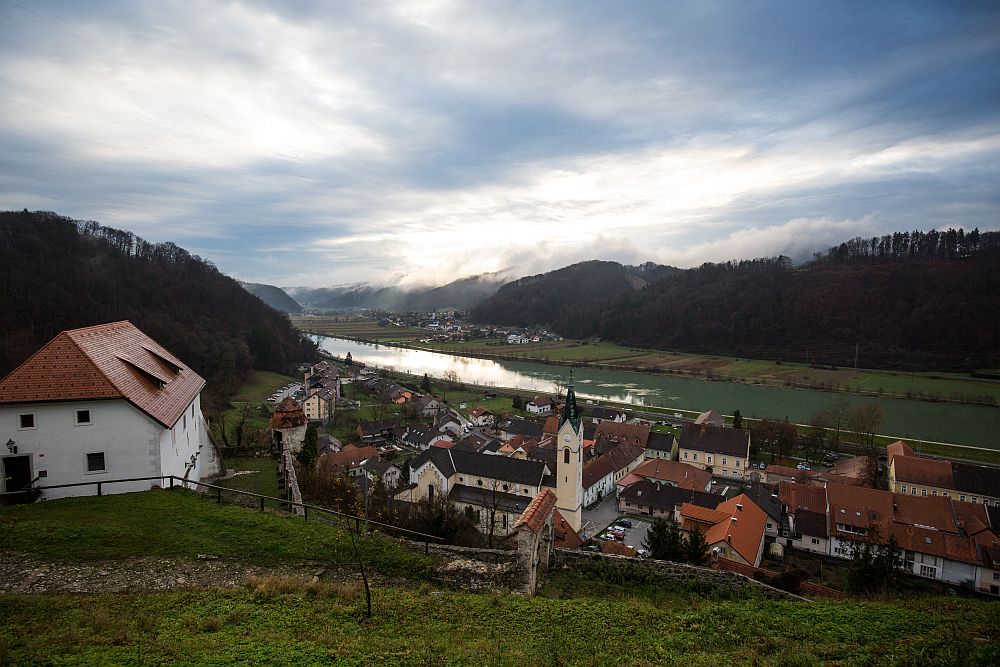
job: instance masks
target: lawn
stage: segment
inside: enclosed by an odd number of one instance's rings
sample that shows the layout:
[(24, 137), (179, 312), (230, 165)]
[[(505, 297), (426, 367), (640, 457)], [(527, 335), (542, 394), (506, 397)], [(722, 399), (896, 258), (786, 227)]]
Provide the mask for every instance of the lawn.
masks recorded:
[(291, 377), (271, 372), (258, 370), (252, 372), (251, 378), (244, 384), (236, 395), (230, 401), (231, 407), (222, 414), (226, 422), (228, 434), (231, 442), (235, 441), (235, 433), (240, 411), (244, 405), (249, 405), (253, 408), (247, 421), (250, 430), (256, 431), (268, 427), (269, 418), (262, 406), (266, 405), (267, 399), (278, 389), (295, 380)]
[[(0, 509), (0, 517), (16, 518), (17, 523), (6, 547), (14, 551), (33, 553), (50, 560), (66, 562), (127, 558), (133, 556), (195, 557), (199, 554), (209, 554), (248, 563), (267, 565), (289, 560), (347, 564), (353, 562), (350, 539), (345, 531), (319, 522), (305, 522), (300, 518), (216, 503), (215, 499), (193, 492), (176, 489), (93, 497), (64, 499)], [(423, 555), (378, 536), (365, 539), (365, 554), (374, 568), (389, 573), (418, 572), (431, 561)]]
[(696, 595), (646, 595), (584, 579), (576, 589), (559, 588), (559, 597), (474, 594), (420, 587), (375, 590), (373, 620), (361, 619), (363, 600), (356, 588), (343, 585), (306, 585), (297, 589), (256, 584), (245, 589), (114, 596), (0, 595), (0, 662), (84, 665), (134, 663), (173, 664), (500, 665), (697, 665), (752, 664), (794, 665), (847, 664), (995, 665), (1000, 658), (997, 636), (1000, 608), (995, 604), (949, 599), (929, 599), (912, 602), (779, 602), (763, 600), (708, 600)]
[[(270, 496), (279, 496), (279, 492), (276, 473), (277, 462), (269, 457), (233, 457), (224, 459), (225, 468), (241, 473), (229, 478), (215, 481), (214, 484), (237, 490), (247, 491), (253, 493)], [(267, 501), (268, 506), (275, 507), (280, 504), (275, 501)]]

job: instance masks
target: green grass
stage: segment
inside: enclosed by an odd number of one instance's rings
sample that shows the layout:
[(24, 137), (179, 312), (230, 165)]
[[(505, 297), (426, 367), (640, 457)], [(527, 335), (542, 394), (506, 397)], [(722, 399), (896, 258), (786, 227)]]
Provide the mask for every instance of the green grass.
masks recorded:
[(933, 598), (910, 603), (868, 602), (778, 602), (762, 600), (718, 601), (672, 596), (658, 601), (635, 595), (581, 595), (566, 599), (433, 591), (430, 587), (375, 590), (373, 620), (361, 620), (362, 599), (355, 590), (334, 586), (310, 586), (295, 590), (274, 591), (261, 587), (227, 591), (181, 592), (122, 596), (0, 595), (0, 662), (85, 665), (137, 663), (168, 664), (503, 665), (693, 665), (752, 664), (794, 665), (849, 664), (997, 665), (998, 604)]
[[(226, 479), (215, 481), (214, 484), (237, 490), (247, 491), (253, 493), (270, 496), (279, 496), (279, 492), (276, 472), (277, 462), (269, 457), (232, 457), (224, 460), (226, 468), (236, 471), (254, 471), (248, 474), (239, 475)], [(267, 501), (268, 506), (276, 506), (280, 504), (275, 501)]]
[(231, 400), (240, 403), (247, 402), (258, 403), (265, 402), (277, 389), (286, 385), (295, 380), (293, 377), (267, 371), (253, 371), (250, 380), (243, 385), (237, 394)]
[[(47, 501), (43, 503), (3, 508), (0, 515), (18, 519), (13, 536), (6, 546), (15, 551), (33, 553), (50, 560), (68, 562), (126, 558), (134, 556), (192, 557), (208, 554), (255, 564), (271, 564), (289, 560), (312, 560), (330, 563), (352, 563), (350, 536), (343, 530), (316, 522), (306, 522), (298, 518), (216, 503), (216, 499), (177, 489)], [(373, 537), (365, 540), (365, 553), (374, 568), (387, 572), (417, 572), (431, 561), (425, 556), (389, 540)]]

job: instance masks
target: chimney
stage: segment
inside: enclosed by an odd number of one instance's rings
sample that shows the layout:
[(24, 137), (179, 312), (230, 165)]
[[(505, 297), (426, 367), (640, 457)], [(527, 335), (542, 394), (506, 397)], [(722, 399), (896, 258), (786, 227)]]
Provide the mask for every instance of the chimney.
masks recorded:
[(736, 509), (739, 511), (741, 511), (743, 507), (743, 506), (741, 503), (737, 503), (736, 505)]

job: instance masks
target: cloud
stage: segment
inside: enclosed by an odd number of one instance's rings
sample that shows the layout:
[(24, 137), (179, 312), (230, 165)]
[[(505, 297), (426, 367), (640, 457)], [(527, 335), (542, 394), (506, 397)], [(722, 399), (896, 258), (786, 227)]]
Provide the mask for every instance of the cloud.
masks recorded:
[(775, 3), (713, 4), (693, 1), (622, 8), (599, 3), (324, 2), (159, 0), (144, 2), (36, 2), (0, 7), (0, 208), (44, 208), (129, 229), (154, 241), (173, 240), (243, 278), (282, 284), (445, 282), (462, 275), (502, 269), (527, 274), (590, 258), (688, 264), (778, 253), (807, 255), (847, 236), (950, 224), (997, 228), (1000, 174), (1000, 17), (989, 5), (841, 6)]

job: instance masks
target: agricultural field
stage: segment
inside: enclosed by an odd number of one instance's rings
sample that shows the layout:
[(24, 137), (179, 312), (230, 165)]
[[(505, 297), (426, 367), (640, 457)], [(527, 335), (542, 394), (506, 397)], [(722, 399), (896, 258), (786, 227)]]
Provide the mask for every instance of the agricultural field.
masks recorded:
[(896, 397), (1000, 404), (1000, 381), (973, 377), (967, 374), (940, 372), (899, 372), (812, 366), (805, 364), (670, 352), (626, 347), (611, 343), (568, 340), (516, 345), (494, 340), (422, 343), (432, 332), (416, 328), (380, 327), (377, 322), (342, 318), (296, 318), (294, 323), (305, 331), (326, 335), (389, 343), (454, 354), (560, 363), (573, 363), (641, 372), (665, 373), (724, 380), (827, 390), (858, 391)]

